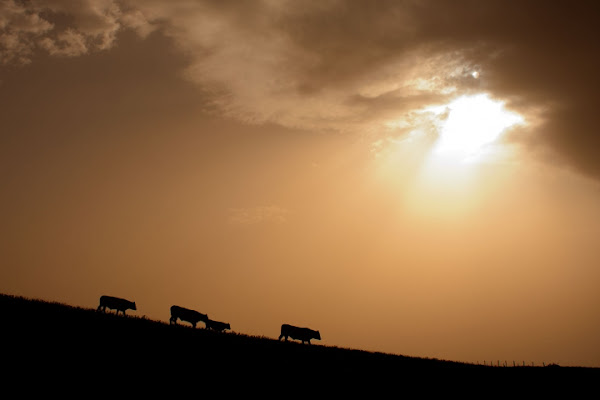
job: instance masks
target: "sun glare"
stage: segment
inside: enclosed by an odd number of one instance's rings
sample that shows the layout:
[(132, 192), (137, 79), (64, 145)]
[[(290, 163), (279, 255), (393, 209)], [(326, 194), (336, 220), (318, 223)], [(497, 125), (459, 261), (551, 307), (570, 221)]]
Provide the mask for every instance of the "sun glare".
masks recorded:
[(439, 139), (434, 149), (434, 153), (442, 155), (456, 156), (462, 158), (476, 155), (485, 146), (495, 141), (507, 128), (523, 122), (523, 118), (519, 115), (504, 108), (504, 103), (491, 99), (486, 93), (472, 96), (463, 96), (453, 101), (443, 108), (443, 112), (448, 114), (441, 127)]

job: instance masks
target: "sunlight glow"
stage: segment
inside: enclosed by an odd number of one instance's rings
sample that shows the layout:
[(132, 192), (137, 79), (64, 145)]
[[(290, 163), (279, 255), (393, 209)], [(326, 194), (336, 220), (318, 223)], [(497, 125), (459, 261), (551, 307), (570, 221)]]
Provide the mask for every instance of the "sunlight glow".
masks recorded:
[(433, 153), (448, 156), (456, 156), (462, 158), (476, 155), (487, 145), (493, 142), (508, 128), (524, 122), (521, 116), (504, 108), (504, 103), (492, 99), (485, 93), (472, 96), (463, 96), (453, 101), (443, 108), (437, 108), (438, 113), (442, 112), (447, 115), (440, 129), (440, 136)]

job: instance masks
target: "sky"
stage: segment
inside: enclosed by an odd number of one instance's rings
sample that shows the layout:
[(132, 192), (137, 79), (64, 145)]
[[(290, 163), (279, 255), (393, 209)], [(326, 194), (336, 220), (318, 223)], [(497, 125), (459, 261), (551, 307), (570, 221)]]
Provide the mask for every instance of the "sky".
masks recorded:
[(506, 362), (600, 367), (600, 175), (598, 102), (600, 50), (595, 29), (598, 11), (595, 1), (488, 0), (320, 1), (261, 0), (251, 1), (151, 0), (0, 0), (0, 292), (94, 308), (103, 294), (126, 298), (138, 304), (130, 314), (168, 322), (171, 304), (206, 312), (211, 319), (230, 323), (233, 332), (277, 338), (282, 323), (320, 330), (323, 345), (475, 363)]

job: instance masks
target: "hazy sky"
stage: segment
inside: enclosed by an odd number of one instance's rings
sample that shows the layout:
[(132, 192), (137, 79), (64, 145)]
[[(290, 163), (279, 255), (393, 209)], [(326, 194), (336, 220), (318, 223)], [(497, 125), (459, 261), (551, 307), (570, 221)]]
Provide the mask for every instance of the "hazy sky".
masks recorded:
[(550, 363), (600, 367), (600, 176), (599, 47), (596, 1), (489, 0), (319, 1), (0, 0), (0, 292), (95, 308), (102, 293), (127, 298), (138, 304), (137, 314), (168, 322), (170, 305), (189, 307), (231, 324), (233, 331), (276, 338), (282, 322), (321, 330), (322, 344), (468, 362)]

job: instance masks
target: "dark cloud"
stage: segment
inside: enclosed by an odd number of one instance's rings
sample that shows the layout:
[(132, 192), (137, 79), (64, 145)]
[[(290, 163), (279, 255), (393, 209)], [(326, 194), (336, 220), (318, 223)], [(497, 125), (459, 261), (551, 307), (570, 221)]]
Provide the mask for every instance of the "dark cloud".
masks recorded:
[[(91, 49), (102, 50), (115, 45), (117, 31), (126, 28), (134, 29), (142, 36), (159, 27), (189, 57), (186, 76), (213, 95), (213, 104), (225, 115), (255, 123), (271, 122), (305, 129), (372, 130), (428, 104), (441, 104), (460, 94), (485, 91), (508, 102), (509, 106), (539, 122), (526, 137), (529, 145), (554, 149), (559, 158), (585, 173), (600, 177), (600, 162), (592, 151), (600, 142), (598, 133), (597, 92), (599, 87), (600, 47), (594, 27), (598, 14), (596, 1), (556, 1), (528, 0), (509, 2), (498, 0), (345, 1), (283, 2), (274, 1), (242, 2), (180, 1), (174, 4), (160, 1), (90, 1), (79, 4), (34, 1), (26, 3), (4, 0), (1, 4), (4, 16), (0, 20), (0, 48), (3, 62), (28, 62), (35, 49), (44, 49), (51, 54), (66, 56), (83, 55)], [(56, 25), (51, 15), (72, 15), (72, 22), (69, 26)], [(476, 80), (472, 75), (473, 70), (480, 73)]]
[[(600, 45), (594, 32), (599, 12), (595, 1), (548, 1), (530, 0), (516, 2), (467, 0), (450, 2), (442, 1), (375, 2), (355, 1), (337, 2), (319, 12), (290, 14), (279, 26), (291, 37), (296, 45), (313, 53), (313, 63), (306, 65), (300, 87), (318, 90), (331, 85), (343, 85), (379, 72), (383, 66), (410, 56), (415, 64), (444, 53), (448, 58), (437, 58), (442, 63), (460, 59), (464, 65), (481, 71), (482, 89), (507, 100), (521, 111), (530, 109), (541, 110), (544, 123), (539, 126), (532, 144), (550, 146), (568, 162), (585, 173), (600, 177), (600, 161), (593, 150), (600, 144), (598, 128), (600, 121), (596, 111), (599, 85)], [(446, 82), (465, 90), (472, 81), (467, 72), (462, 80), (445, 76)], [(445, 72), (441, 64), (438, 72)]]

